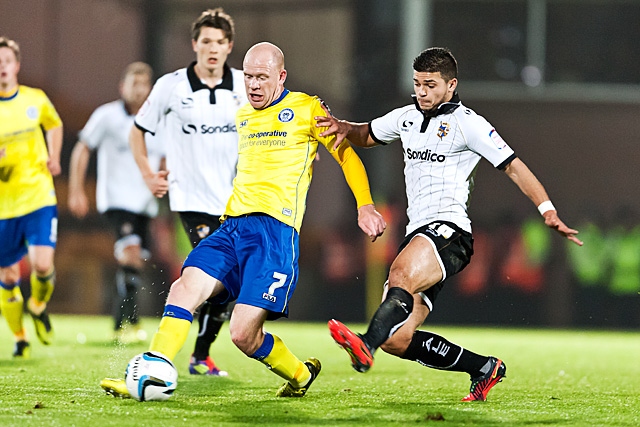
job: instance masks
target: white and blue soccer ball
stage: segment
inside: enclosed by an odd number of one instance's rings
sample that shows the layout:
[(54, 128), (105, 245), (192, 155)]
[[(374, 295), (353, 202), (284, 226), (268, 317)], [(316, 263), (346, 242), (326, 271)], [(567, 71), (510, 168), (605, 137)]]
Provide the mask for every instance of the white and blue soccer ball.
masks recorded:
[(169, 399), (176, 388), (177, 384), (178, 373), (174, 365), (169, 358), (158, 352), (144, 352), (133, 357), (130, 361), (125, 372), (125, 380), (128, 391), (133, 398), (140, 401), (163, 401)]

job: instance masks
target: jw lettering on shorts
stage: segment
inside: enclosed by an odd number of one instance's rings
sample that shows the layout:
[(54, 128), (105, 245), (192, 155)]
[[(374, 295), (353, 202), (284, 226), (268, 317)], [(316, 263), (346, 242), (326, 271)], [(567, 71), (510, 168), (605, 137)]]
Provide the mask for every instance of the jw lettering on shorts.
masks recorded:
[(432, 346), (433, 342), (433, 338), (430, 338), (430, 339), (423, 343), (422, 346), (427, 348), (428, 351), (433, 351), (437, 354), (441, 355), (442, 356), (446, 356), (449, 350), (450, 350), (450, 346), (448, 346), (441, 341), (438, 341), (437, 345), (436, 346)]
[(438, 162), (442, 163), (446, 160), (446, 156), (439, 154), (434, 152), (429, 149), (422, 151), (417, 151), (407, 148), (405, 153), (408, 160), (421, 160), (433, 162)]
[(271, 294), (265, 292), (264, 294), (263, 292), (262, 298), (267, 300), (273, 303), (275, 303), (277, 298), (276, 297), (275, 295), (271, 295)]

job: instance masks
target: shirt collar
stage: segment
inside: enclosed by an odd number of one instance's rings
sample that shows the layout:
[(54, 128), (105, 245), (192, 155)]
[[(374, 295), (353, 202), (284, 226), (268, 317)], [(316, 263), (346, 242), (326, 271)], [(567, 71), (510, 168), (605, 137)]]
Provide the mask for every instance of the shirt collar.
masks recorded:
[(0, 101), (8, 101), (14, 99), (17, 95), (21, 86), (18, 85), (13, 93), (9, 94), (6, 96), (0, 96)]
[(270, 107), (275, 105), (282, 101), (290, 91), (287, 89), (285, 87), (279, 98), (272, 102), (269, 106)]
[(457, 92), (454, 93), (450, 101), (440, 104), (435, 110), (428, 112), (423, 111), (420, 107), (418, 103), (416, 95), (414, 94), (411, 95), (415, 106), (425, 117), (434, 117), (443, 114), (448, 114), (452, 112), (460, 106), (461, 102)]
[(219, 84), (212, 88), (203, 83), (197, 75), (195, 69), (196, 62), (192, 62), (187, 68), (187, 75), (192, 91), (194, 92), (205, 89), (210, 91), (210, 103), (215, 105), (216, 101), (215, 92), (218, 89), (225, 89), (233, 92), (233, 78), (230, 67), (225, 63), (223, 67), (223, 76), (222, 80)]

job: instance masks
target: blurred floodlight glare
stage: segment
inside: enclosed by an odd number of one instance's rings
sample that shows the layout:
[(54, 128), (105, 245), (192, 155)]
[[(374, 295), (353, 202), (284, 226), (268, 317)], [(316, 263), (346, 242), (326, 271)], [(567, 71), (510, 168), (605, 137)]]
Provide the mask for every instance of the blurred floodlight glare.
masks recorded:
[(528, 65), (523, 68), (521, 72), (521, 77), (524, 84), (530, 87), (535, 87), (539, 86), (542, 82), (542, 74), (541, 70), (537, 67), (532, 65)]

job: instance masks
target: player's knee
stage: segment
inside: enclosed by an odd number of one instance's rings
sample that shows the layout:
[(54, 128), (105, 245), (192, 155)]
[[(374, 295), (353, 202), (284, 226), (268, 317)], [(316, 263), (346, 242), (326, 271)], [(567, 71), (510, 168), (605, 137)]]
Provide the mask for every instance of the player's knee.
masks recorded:
[(4, 268), (0, 273), (0, 281), (9, 287), (11, 287), (17, 284), (20, 278), (20, 269)]
[(32, 268), (35, 272), (37, 276), (42, 277), (47, 276), (51, 274), (53, 270), (53, 261), (46, 259), (35, 259), (32, 264)]
[(406, 290), (410, 293), (414, 293), (413, 288), (412, 290), (413, 279), (411, 270), (403, 265), (397, 265), (395, 264), (391, 267), (388, 279), (389, 283), (389, 287), (399, 287)]

